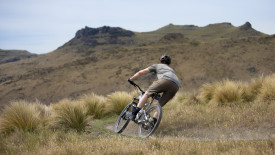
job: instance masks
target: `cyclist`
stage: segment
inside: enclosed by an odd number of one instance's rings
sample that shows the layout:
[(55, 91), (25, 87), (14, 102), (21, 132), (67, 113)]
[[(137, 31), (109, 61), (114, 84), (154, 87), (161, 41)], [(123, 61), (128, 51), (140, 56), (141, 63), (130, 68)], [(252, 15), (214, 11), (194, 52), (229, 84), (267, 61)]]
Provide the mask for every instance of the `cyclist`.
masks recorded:
[[(132, 112), (127, 112), (126, 116), (130, 119), (133, 120), (135, 119), (137, 114), (140, 110), (145, 104), (147, 100), (151, 95), (151, 97), (156, 93), (163, 93), (162, 96), (158, 102), (163, 107), (168, 101), (174, 97), (178, 90), (180, 86), (180, 83), (177, 76), (176, 75), (174, 70), (170, 67), (169, 66), (171, 62), (171, 60), (170, 56), (166, 55), (162, 55), (160, 58), (160, 64), (155, 64), (149, 67), (139, 71), (136, 73), (130, 78), (128, 80), (130, 83), (136, 79), (140, 76), (147, 74), (151, 72), (155, 73), (157, 76), (158, 80), (153, 82), (145, 93), (139, 101), (137, 107), (132, 109)], [(155, 121), (156, 123), (157, 119), (156, 113), (154, 116), (154, 123)]]

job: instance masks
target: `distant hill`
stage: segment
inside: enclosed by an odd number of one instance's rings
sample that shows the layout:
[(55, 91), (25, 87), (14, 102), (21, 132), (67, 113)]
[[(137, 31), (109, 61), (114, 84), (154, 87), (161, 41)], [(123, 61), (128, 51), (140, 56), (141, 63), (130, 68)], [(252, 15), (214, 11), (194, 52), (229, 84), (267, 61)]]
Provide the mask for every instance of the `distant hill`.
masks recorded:
[(0, 64), (8, 63), (17, 61), (25, 59), (30, 59), (28, 58), (36, 57), (36, 54), (32, 54), (27, 51), (17, 50), (1, 50), (0, 48)]
[(234, 27), (231, 23), (226, 23), (210, 24), (204, 27), (200, 27), (192, 25), (176, 25), (170, 24), (155, 31), (149, 33), (154, 34), (159, 34), (176, 33), (180, 33), (187, 37), (191, 39), (202, 40), (209, 40), (225, 38), (237, 38), (244, 37), (267, 36), (267, 35), (253, 29), (251, 24), (247, 21), (245, 24), (238, 27)]
[[(267, 35), (257, 31), (252, 28), (251, 24), (248, 22), (243, 25), (236, 27), (229, 23), (223, 23), (213, 24), (203, 27), (199, 27), (191, 25), (174, 25), (170, 24), (155, 31), (138, 33), (116, 27), (105, 26), (97, 28), (86, 27), (77, 31), (74, 37), (56, 50), (50, 53), (14, 62), (0, 64), (0, 106), (8, 103), (9, 101), (19, 99), (33, 100), (37, 99), (46, 104), (53, 103), (64, 98), (76, 98), (81, 95), (93, 92), (99, 94), (104, 95), (117, 91), (123, 91), (132, 90), (132, 87), (127, 83), (127, 79), (139, 70), (158, 62), (159, 57), (165, 53), (172, 57), (172, 66), (175, 70), (182, 84), (181, 91), (186, 91), (191, 92), (195, 91), (203, 84), (207, 82), (212, 82), (226, 78), (234, 80), (249, 80), (262, 74), (270, 74), (275, 72), (275, 35)], [(143, 86), (145, 89), (154, 79), (154, 75), (148, 75), (136, 81)]]

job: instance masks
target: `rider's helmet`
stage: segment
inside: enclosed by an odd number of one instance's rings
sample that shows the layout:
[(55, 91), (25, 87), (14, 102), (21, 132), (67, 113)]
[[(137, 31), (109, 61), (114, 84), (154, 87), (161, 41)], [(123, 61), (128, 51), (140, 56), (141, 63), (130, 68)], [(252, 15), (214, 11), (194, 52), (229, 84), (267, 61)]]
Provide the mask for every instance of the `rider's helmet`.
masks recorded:
[(166, 64), (168, 64), (168, 66), (171, 62), (171, 60), (170, 56), (166, 55), (162, 55), (160, 58), (160, 62)]

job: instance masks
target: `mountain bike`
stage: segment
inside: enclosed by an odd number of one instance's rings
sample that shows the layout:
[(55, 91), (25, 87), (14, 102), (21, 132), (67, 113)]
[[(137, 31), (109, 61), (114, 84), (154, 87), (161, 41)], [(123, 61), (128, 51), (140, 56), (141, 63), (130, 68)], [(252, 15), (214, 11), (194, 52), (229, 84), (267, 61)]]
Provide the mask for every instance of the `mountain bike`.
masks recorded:
[[(148, 137), (154, 133), (158, 127), (160, 123), (162, 116), (162, 109), (160, 105), (156, 104), (152, 105), (153, 102), (160, 99), (160, 95), (156, 93), (150, 99), (150, 101), (145, 104), (145, 105), (139, 112), (134, 120), (135, 123), (138, 124), (138, 133), (139, 137), (145, 138)], [(136, 107), (138, 102), (144, 94), (145, 93), (140, 87), (140, 86), (131, 81), (129, 81), (132, 85), (138, 88), (141, 94), (137, 97), (133, 97), (132, 101), (123, 109), (116, 122), (114, 131), (117, 133), (122, 133), (127, 126), (131, 120), (127, 117), (126, 113), (132, 111), (132, 108)], [(153, 117), (157, 119), (155, 123)]]

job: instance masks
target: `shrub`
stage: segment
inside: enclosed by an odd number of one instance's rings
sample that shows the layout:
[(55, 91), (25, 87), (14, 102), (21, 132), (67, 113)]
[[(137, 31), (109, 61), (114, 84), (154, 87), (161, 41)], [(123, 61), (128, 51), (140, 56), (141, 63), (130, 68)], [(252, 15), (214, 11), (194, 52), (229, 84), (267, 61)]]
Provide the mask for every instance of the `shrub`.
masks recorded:
[(130, 103), (132, 98), (132, 95), (128, 94), (130, 93), (124, 92), (115, 92), (107, 96), (108, 107), (108, 111), (112, 113), (120, 114), (123, 109), (124, 109), (126, 105)]
[(189, 94), (189, 95), (185, 101), (185, 104), (189, 105), (198, 104), (202, 103), (200, 99), (196, 93), (191, 93), (193, 94)]
[(40, 103), (40, 101), (37, 101), (34, 103), (31, 104), (34, 106), (35, 111), (39, 114), (39, 118), (42, 124), (45, 126), (48, 122), (51, 114), (50, 109), (47, 105)]
[(106, 99), (102, 96), (97, 95), (93, 93), (91, 94), (82, 96), (80, 100), (81, 104), (83, 104), (87, 109), (87, 114), (93, 116), (95, 118), (101, 118), (105, 116), (106, 114)]
[(207, 103), (211, 100), (212, 100), (214, 93), (214, 92), (216, 88), (216, 84), (212, 84), (206, 83), (208, 84), (204, 84), (200, 89), (200, 92), (198, 97), (201, 102), (206, 103)]
[(275, 74), (273, 74), (273, 75), (265, 77), (261, 88), (258, 96), (258, 99), (262, 101), (266, 101), (275, 100)]
[(229, 80), (225, 80), (217, 84), (216, 88), (214, 92), (212, 101), (221, 105), (227, 104), (228, 103), (238, 103), (242, 101), (243, 88), (242, 88), (240, 84)]
[(54, 105), (52, 105), (52, 115), (50, 127), (57, 128), (62, 128), (66, 130), (69, 129), (74, 129), (78, 131), (83, 131), (88, 124), (88, 123), (91, 118), (91, 117), (87, 115), (87, 111), (83, 105), (81, 104), (76, 104), (78, 103), (67, 99), (65, 99)]
[(246, 84), (243, 85), (244, 91), (242, 98), (247, 102), (251, 102), (255, 100), (261, 89), (263, 84), (264, 79), (263, 76), (261, 76), (256, 79), (252, 79), (250, 83)]
[(31, 104), (28, 103), (24, 101), (16, 101), (14, 102), (13, 102), (9, 105), (5, 107), (1, 116), (0, 121), (0, 132), (8, 133), (17, 130), (28, 131), (32, 131), (37, 130), (40, 124), (39, 112), (35, 110), (35, 107)]

